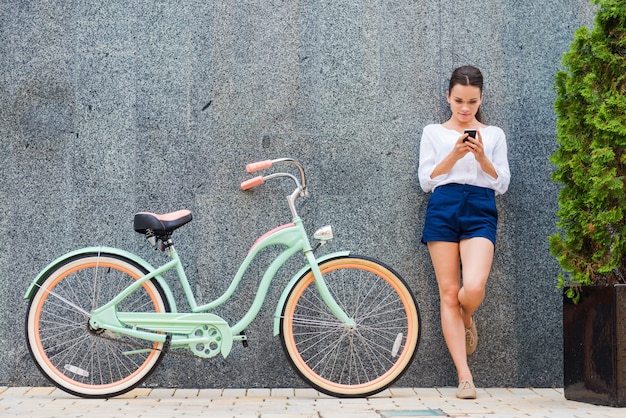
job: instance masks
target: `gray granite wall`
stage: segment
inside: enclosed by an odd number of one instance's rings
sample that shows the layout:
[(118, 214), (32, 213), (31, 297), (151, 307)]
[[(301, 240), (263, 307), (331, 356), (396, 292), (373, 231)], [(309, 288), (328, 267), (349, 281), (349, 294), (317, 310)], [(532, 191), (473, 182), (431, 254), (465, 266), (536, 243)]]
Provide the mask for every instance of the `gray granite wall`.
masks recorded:
[[(4, 243), (0, 258), (0, 383), (15, 385), (45, 384), (24, 347), (25, 290), (38, 271), (55, 257), (81, 246), (104, 244), (133, 251), (155, 264), (163, 260), (132, 231), (132, 213), (141, 210), (162, 212), (189, 207), (196, 219), (175, 237), (195, 289), (203, 302), (221, 294), (257, 235), (290, 220), (284, 197), (291, 186), (276, 183), (244, 195), (238, 188), (248, 161), (288, 156), (301, 160), (309, 173), (311, 195), (300, 209), (311, 230), (330, 222), (337, 237), (326, 251), (349, 249), (387, 261), (407, 279), (417, 295), (421, 311), (423, 336), (415, 363), (399, 384), (421, 386), (455, 385), (456, 376), (440, 331), (437, 288), (426, 248), (418, 243), (427, 197), (416, 184), (417, 150), (422, 126), (448, 117), (444, 94), (449, 73), (458, 65), (471, 63), (483, 69), (486, 82), (484, 110), (489, 123), (501, 126), (508, 135), (512, 181), (508, 193), (499, 198), (500, 222), (497, 253), (485, 303), (477, 315), (481, 345), (469, 362), (480, 386), (562, 386), (560, 295), (555, 286), (558, 267), (548, 253), (547, 236), (554, 231), (557, 188), (551, 183), (548, 157), (555, 148), (553, 77), (577, 27), (592, 24), (594, 8), (582, 0), (441, 2), (433, 0), (401, 1), (125, 1), (90, 2), (77, 0), (57, 2), (5, 0), (0, 7), (0, 232)], [(186, 387), (302, 385), (287, 367), (277, 339), (271, 336), (271, 317), (279, 292), (276, 288), (258, 320), (248, 330), (250, 348), (235, 347), (230, 358), (205, 361), (169, 356), (147, 384)], [(231, 307), (218, 312), (230, 321), (237, 318), (237, 308), (251, 302), (256, 276), (252, 275)], [(265, 259), (253, 266), (253, 273), (262, 272)], [(282, 285), (288, 277), (287, 271), (276, 282)]]

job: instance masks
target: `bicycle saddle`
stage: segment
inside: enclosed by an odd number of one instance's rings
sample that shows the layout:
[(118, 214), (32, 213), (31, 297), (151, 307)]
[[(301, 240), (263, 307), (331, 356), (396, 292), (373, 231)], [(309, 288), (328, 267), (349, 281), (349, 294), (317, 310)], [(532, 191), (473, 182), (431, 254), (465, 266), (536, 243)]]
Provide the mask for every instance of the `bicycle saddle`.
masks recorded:
[(145, 234), (148, 230), (152, 230), (157, 235), (170, 234), (178, 228), (184, 225), (192, 220), (192, 213), (188, 210), (178, 210), (178, 211), (162, 214), (157, 214), (149, 212), (139, 212), (134, 215), (134, 230), (139, 233)]

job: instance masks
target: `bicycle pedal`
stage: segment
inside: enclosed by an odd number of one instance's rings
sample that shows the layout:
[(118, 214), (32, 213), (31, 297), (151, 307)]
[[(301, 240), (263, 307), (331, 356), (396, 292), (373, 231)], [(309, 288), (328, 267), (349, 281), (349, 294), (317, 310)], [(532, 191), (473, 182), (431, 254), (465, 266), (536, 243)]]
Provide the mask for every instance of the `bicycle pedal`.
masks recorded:
[(242, 336), (242, 340), (241, 341), (244, 348), (247, 348), (249, 345), (247, 339), (247, 337), (244, 331), (240, 332), (240, 334)]

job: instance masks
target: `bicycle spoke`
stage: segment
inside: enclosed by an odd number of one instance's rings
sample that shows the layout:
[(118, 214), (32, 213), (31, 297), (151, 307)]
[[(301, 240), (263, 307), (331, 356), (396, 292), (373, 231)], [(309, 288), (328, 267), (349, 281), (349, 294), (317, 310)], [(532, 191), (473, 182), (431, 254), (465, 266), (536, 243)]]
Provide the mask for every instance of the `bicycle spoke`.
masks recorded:
[[(82, 308), (72, 302), (71, 302), (65, 298), (48, 289), (44, 289), (45, 292), (58, 299), (62, 301), (69, 306), (73, 308), (79, 313), (83, 314), (86, 318), (90, 316), (90, 312), (88, 312)], [(38, 287), (40, 287), (41, 288), (42, 287), (38, 285)]]
[(412, 295), (402, 280), (374, 262), (354, 257), (347, 257), (329, 261), (320, 266), (325, 283), (336, 302), (355, 323), (355, 327), (347, 327), (332, 314), (319, 293), (312, 273), (302, 278), (287, 299), (282, 320), (282, 340), (284, 349), (296, 371), (308, 382), (322, 392), (337, 396), (362, 396), (379, 392), (400, 377), (413, 358), (418, 339), (417, 312)]
[[(108, 254), (92, 254), (75, 256), (52, 270), (42, 283), (30, 302), (27, 324), (28, 347), (40, 370), (58, 387), (70, 393), (82, 396), (104, 398), (127, 392), (142, 382), (160, 362), (163, 356), (161, 349), (163, 343), (146, 343), (131, 337), (118, 335), (103, 329), (95, 330), (89, 326), (90, 313), (83, 306), (88, 306), (92, 310), (111, 300), (121, 291), (147, 273), (125, 258)], [(164, 312), (167, 306), (163, 300), (157, 282), (147, 280), (117, 306), (117, 310), (126, 310), (136, 312)], [(137, 349), (138, 345), (148, 350), (127, 352), (128, 346)]]

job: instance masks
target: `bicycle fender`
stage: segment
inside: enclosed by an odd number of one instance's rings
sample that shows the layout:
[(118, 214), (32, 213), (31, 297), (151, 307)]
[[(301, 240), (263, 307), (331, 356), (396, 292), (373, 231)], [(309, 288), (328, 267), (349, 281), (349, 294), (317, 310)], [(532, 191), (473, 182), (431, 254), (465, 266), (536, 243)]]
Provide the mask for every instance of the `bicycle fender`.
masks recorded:
[[(110, 247), (87, 247), (73, 251), (61, 256), (46, 266), (36, 277), (32, 282), (24, 295), (24, 300), (30, 300), (35, 292), (38, 285), (42, 282), (49, 272), (68, 259), (77, 255), (95, 253), (117, 255), (128, 259), (138, 264), (149, 272), (156, 270), (152, 265), (140, 257), (134, 254), (124, 250)], [(161, 286), (169, 303), (171, 308), (171, 312), (177, 312), (174, 296), (164, 278), (160, 274), (154, 278)]]
[[(311, 267), (307, 265), (297, 272), (285, 287), (277, 304), (274, 316), (273, 336), (277, 336), (280, 331), (280, 319), (284, 305), (288, 296), (299, 279), (309, 271)], [(336, 258), (349, 256), (350, 251), (341, 251), (324, 255), (316, 259), (318, 265), (323, 262)]]

